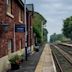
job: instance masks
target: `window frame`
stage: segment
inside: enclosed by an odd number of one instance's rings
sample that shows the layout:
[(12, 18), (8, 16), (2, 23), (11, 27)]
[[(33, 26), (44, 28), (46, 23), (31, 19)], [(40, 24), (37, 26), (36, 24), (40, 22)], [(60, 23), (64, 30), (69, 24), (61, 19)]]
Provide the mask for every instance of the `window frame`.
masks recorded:
[(12, 0), (7, 0), (7, 13), (8, 11), (11, 15), (12, 13)]
[(20, 39), (19, 44), (19, 48), (21, 51), (22, 47), (22, 39)]
[(9, 39), (8, 42), (8, 52), (12, 53), (13, 52), (14, 52), (13, 40), (11, 39)]
[(12, 0), (6, 0), (7, 8), (7, 15), (11, 17), (11, 18), (15, 18), (14, 17), (12, 14)]
[(23, 12), (21, 8), (19, 10), (19, 22), (22, 23), (23, 23)]

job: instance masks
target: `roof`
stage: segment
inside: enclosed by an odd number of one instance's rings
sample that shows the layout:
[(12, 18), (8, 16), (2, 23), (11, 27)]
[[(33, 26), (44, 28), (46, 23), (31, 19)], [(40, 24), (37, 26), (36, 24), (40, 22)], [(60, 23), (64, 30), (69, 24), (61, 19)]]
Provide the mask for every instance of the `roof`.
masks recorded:
[(24, 6), (24, 4), (22, 0), (18, 0), (21, 5)]
[[(32, 12), (34, 12), (34, 8), (33, 4), (26, 4), (27, 11)], [(20, 6), (24, 8), (24, 1), (22, 0), (16, 0), (19, 4)]]
[(34, 14), (39, 15), (42, 20), (44, 26), (47, 22), (47, 21), (42, 14), (39, 13), (34, 11)]

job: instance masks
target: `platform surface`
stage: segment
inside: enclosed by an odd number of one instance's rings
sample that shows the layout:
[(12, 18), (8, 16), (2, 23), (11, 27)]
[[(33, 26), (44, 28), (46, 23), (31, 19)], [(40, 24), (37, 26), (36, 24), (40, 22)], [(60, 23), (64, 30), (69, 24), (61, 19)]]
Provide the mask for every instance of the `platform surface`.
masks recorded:
[(71, 46), (72, 48), (72, 44), (64, 43), (60, 43), (64, 45)]
[(56, 70), (54, 62), (51, 51), (49, 44), (46, 44), (46, 45), (41, 56), (38, 64), (35, 70), (35, 72), (56, 72)]

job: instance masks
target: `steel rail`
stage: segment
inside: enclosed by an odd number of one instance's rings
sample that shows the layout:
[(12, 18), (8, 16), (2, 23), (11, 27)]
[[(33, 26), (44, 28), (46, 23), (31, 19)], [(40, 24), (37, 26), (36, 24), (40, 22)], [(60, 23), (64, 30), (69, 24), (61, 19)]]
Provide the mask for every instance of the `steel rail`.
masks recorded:
[(56, 60), (58, 67), (60, 71), (60, 72), (64, 72), (56, 56), (52, 50), (52, 55), (53, 55), (55, 60)]
[[(65, 55), (65, 52), (56, 46), (52, 44), (50, 45), (54, 47), (53, 49), (54, 49), (58, 50), (61, 55), (65, 58), (65, 61), (66, 59), (71, 66), (72, 66), (72, 60), (68, 58), (70, 57), (68, 57), (69, 55), (67, 52)], [(52, 54), (54, 58), (54, 60), (58, 63), (55, 65), (59, 65), (56, 67), (61, 70), (58, 71), (63, 72), (64, 72), (63, 69), (60, 64), (59, 59), (58, 61), (59, 57), (58, 59), (56, 55), (58, 54), (54, 54), (56, 53), (52, 50)], [(52, 49), (52, 48), (51, 47), (51, 49)]]

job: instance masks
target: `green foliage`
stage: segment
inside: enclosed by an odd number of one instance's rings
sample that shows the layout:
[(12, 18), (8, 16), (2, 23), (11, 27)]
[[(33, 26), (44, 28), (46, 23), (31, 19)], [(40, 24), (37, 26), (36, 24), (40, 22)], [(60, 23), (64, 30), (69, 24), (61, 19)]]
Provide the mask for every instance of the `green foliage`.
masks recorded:
[(68, 18), (67, 17), (64, 21), (63, 28), (63, 33), (66, 37), (71, 39), (72, 41), (72, 16)]
[(56, 41), (56, 33), (52, 34), (50, 37), (50, 41), (51, 43)]
[(43, 20), (45, 24), (46, 22), (46, 21), (43, 16), (36, 12), (34, 13), (33, 24), (33, 32), (36, 34), (37, 40), (40, 44), (42, 41), (42, 35), (43, 33), (42, 30), (43, 32), (42, 27), (42, 22)]
[(47, 29), (44, 28), (43, 31), (43, 38), (44, 42), (47, 42), (47, 36), (48, 32)]
[(50, 41), (51, 43), (54, 42), (60, 41), (61, 42), (67, 39), (66, 38), (63, 34), (58, 34), (54, 33), (54, 34), (50, 36)]
[(18, 61), (20, 61), (20, 56), (16, 54), (17, 55), (12, 56), (9, 60), (11, 64), (14, 64)]

